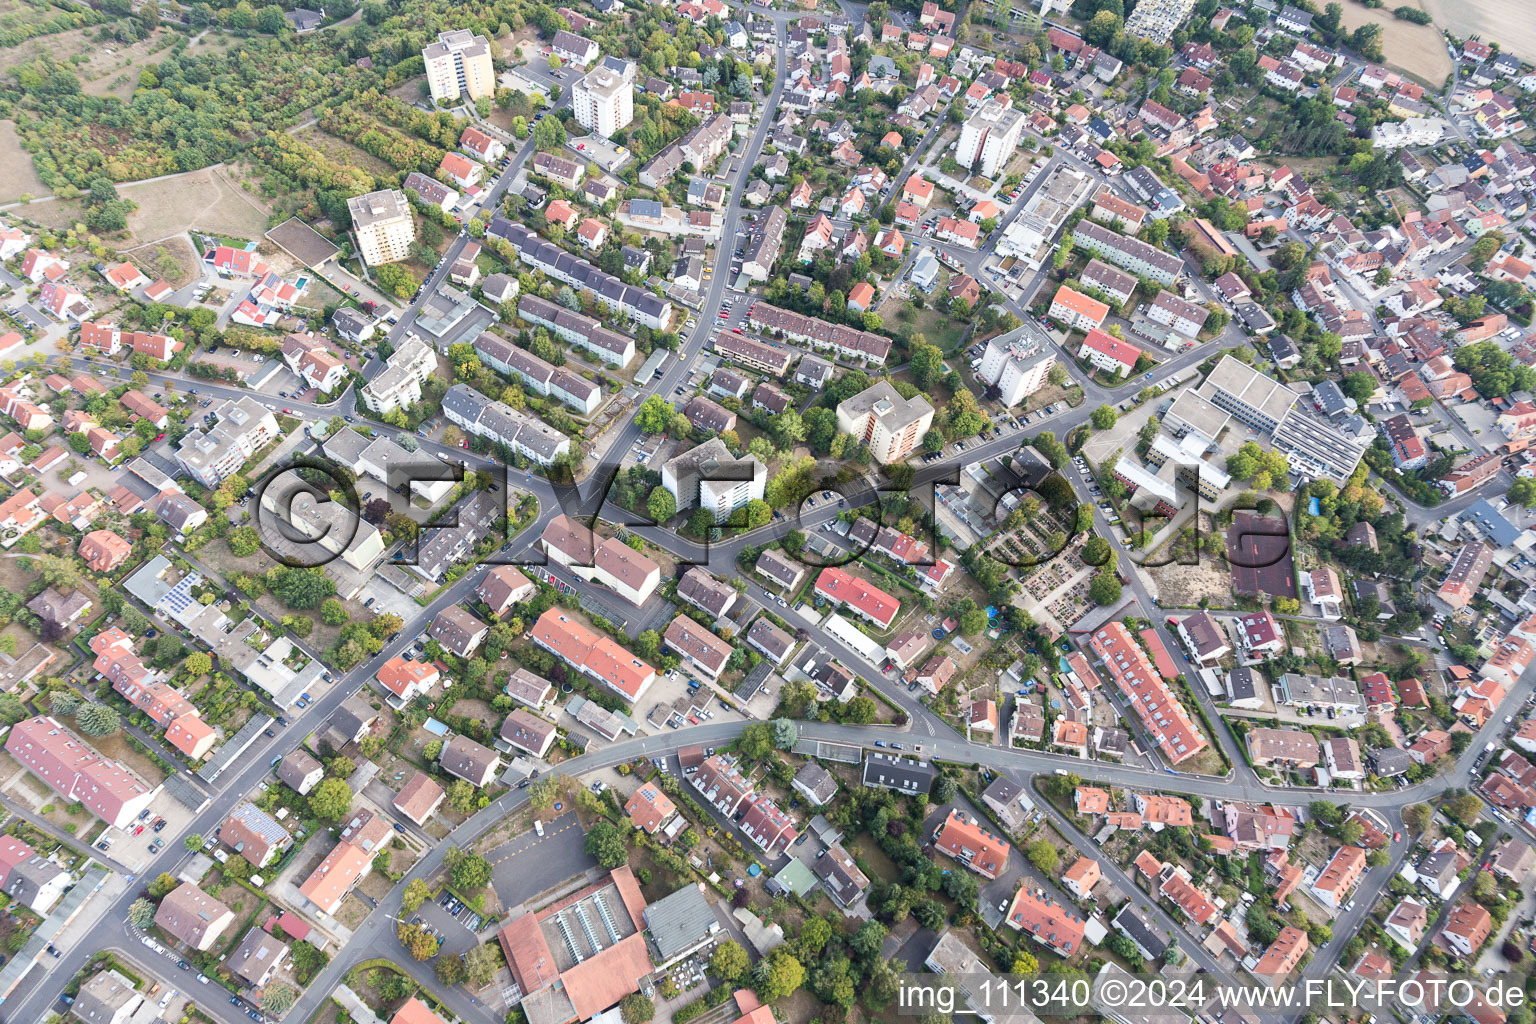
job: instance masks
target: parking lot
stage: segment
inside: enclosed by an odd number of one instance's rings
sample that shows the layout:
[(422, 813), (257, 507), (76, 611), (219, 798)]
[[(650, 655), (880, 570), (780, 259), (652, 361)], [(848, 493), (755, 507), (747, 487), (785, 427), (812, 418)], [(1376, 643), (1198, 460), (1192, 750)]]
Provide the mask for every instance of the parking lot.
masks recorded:
[(557, 886), (567, 879), (597, 866), (596, 861), (583, 850), (584, 834), (574, 813), (568, 812), (542, 824), (545, 834), (541, 838), (534, 829), (521, 834), (486, 854), (492, 866), (492, 885), (503, 908), (510, 910)]
[(436, 901), (428, 901), (423, 903), (411, 920), (422, 924), (438, 937), (442, 955), (457, 956), (478, 945), (478, 937), (471, 926), (482, 923), (480, 917), (471, 909), (445, 890)]

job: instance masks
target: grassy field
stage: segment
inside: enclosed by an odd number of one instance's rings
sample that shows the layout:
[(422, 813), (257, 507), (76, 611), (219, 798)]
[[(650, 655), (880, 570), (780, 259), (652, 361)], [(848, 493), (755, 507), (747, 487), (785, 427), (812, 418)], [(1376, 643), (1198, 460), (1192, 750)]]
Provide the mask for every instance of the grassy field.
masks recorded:
[(178, 288), (190, 282), (199, 275), (199, 258), (186, 236), (178, 236), (161, 242), (153, 243), (124, 251), (151, 274), (161, 277), (173, 286)]
[[(237, 188), (216, 168), (205, 168), (153, 181), (121, 183), (118, 187), (121, 196), (138, 204), (138, 208), (130, 214), (127, 247), (138, 247), (171, 239), (193, 228), (240, 238), (258, 238), (266, 229), (269, 217), (266, 208), (259, 200)], [(82, 203), (74, 201), (49, 200), (27, 205), (25, 216), (46, 226), (60, 228), (83, 219)]]
[(0, 202), (15, 202), (24, 195), (38, 196), (47, 193), (47, 188), (37, 176), (32, 160), (32, 154), (23, 148), (12, 121), (4, 120), (0, 122)]
[(1527, 60), (1536, 60), (1536, 19), (1532, 18), (1529, 0), (1413, 0), (1417, 5), (1431, 14), (1438, 26), (1442, 26), (1459, 37), (1478, 36), (1490, 44), (1497, 42), (1501, 48)]
[[(1343, 6), (1342, 26), (1349, 30), (1371, 23), (1382, 25), (1382, 49), (1387, 65), (1410, 76), (1430, 88), (1438, 90), (1451, 70), (1451, 61), (1446, 49), (1440, 29), (1433, 25), (1419, 25), (1395, 17), (1389, 8), (1368, 9), (1357, 2), (1345, 2)], [(1420, 3), (1422, 7), (1434, 12), (1434, 6)], [(1455, 11), (1469, 5), (1450, 5)], [(1510, 6), (1515, 7), (1517, 0), (1511, 0)]]
[(296, 138), (314, 147), (326, 155), (341, 162), (351, 164), (376, 175), (392, 175), (396, 172), (390, 165), (355, 146), (322, 131), (316, 126), (309, 126), (293, 133)]

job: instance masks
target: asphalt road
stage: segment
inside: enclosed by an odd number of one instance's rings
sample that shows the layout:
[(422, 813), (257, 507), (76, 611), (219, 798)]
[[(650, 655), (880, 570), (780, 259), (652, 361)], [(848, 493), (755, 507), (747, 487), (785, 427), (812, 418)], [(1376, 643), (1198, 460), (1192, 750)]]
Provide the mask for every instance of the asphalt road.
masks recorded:
[[(1323, 793), (1269, 788), (1247, 770), (1231, 736), (1224, 731), (1216, 738), (1238, 767), (1228, 779), (1166, 774), (1152, 769), (1078, 760), (1061, 754), (968, 744), (897, 685), (845, 647), (827, 638), (828, 647), (910, 715), (907, 730), (925, 757), (982, 764), (1022, 780), (1065, 767), (1096, 783), (1230, 800), (1327, 800), (1378, 808), (1398, 827), (1401, 806), (1470, 782), (1472, 763), (1503, 721), (1531, 692), (1533, 678), (1524, 677), (1453, 768), (1428, 784), (1385, 793)], [(346, 675), (275, 739), (260, 739), (242, 768), (227, 773), (212, 786), (212, 802), (188, 825), (188, 832), (208, 833), (222, 821), (226, 807), (269, 775), (268, 761), (292, 749), (373, 676), (383, 661), (407, 647), (438, 611), (465, 598), (484, 572), (477, 569), (441, 591), (382, 653)], [(308, 989), (288, 1018), (307, 1020), (356, 961), (396, 948), (391, 934), (405, 880), (436, 874), (449, 844), (467, 845), (525, 802), (526, 790), (511, 790), (455, 830), (449, 841), (435, 846), (356, 931), (352, 941)], [(91, 942), (66, 950), (62, 959), (28, 979), (0, 1009), (5, 1021), (41, 1020), (58, 995), (58, 979), (69, 978), (99, 948), (135, 949), (139, 942), (126, 920), (127, 906), (138, 896), (136, 886), (111, 903)], [(819, 503), (759, 530), (719, 541), (706, 550), (657, 528), (637, 527), (637, 532), (673, 552), (705, 561), (723, 575), (733, 575), (735, 554), (745, 545), (763, 543), (793, 529), (811, 529), (837, 516), (837, 503)], [(641, 756), (665, 755), (690, 742), (719, 745), (739, 733), (740, 723), (714, 722), (617, 743), (565, 763), (561, 770), (575, 776)], [(1088, 381), (1069, 363), (1089, 399), (1080, 408), (969, 447), (963, 462), (983, 461), (1016, 449), (1025, 436), (1049, 428), (1060, 436), (1086, 420), (1094, 406), (1118, 400), (1142, 386), (1137, 380), (1109, 390)], [(1315, 957), (1309, 972), (1327, 971), (1406, 852), (1406, 843), (1394, 844), (1391, 864), (1371, 871), (1354, 896), (1355, 907), (1334, 924), (1336, 940)], [(702, 348), (717, 309), (727, 293), (727, 277), (718, 266), (695, 333), (648, 391), (669, 395)], [(740, 157), (722, 238), (734, 240), (742, 214), (736, 197), (765, 140), (772, 118), (764, 116)], [(543, 476), (517, 482), (540, 498), (541, 517), (510, 549), (527, 553), (549, 517), (560, 511), (555, 492)], [(862, 745), (875, 734), (867, 728), (804, 722), (801, 736)], [(494, 1016), (459, 988), (442, 994), (450, 1010), (467, 1021), (494, 1021)], [(149, 374), (152, 382), (196, 387), (200, 394), (221, 397), (251, 396), (246, 390), (165, 374)], [(774, 89), (766, 104), (772, 112), (781, 94), (787, 25), (794, 12), (764, 12), (777, 22), (778, 52)], [(352, 410), (344, 399), (326, 406), (257, 397), (259, 401), (312, 418)], [(1159, 378), (1197, 363), (1231, 339), (1226, 337), (1166, 361), (1158, 370)], [(167, 849), (144, 870), (143, 878), (174, 869), (188, 856), (175, 837), (167, 837)], [(487, 202), (494, 206), (533, 149), (528, 142), (493, 184)], [(916, 490), (958, 473), (958, 461), (918, 467)], [(595, 478), (575, 495), (583, 509), (598, 510), (607, 481)], [(202, 1001), (206, 1013), (227, 1024), (247, 1020), (220, 998)], [(466, 238), (457, 238), (422, 291), (438, 288)], [(1156, 917), (1199, 962), (1199, 942), (1164, 915)], [(413, 977), (439, 992), (429, 965), (393, 955)], [(1092, 842), (1047, 806), (1052, 822), (1081, 848), (1093, 852)], [(1410, 517), (1422, 523), (1477, 499), (1471, 495), (1427, 512), (1410, 507)], [(493, 463), (468, 452), (428, 443), (425, 449), (485, 466)], [(632, 422), (616, 434), (608, 450), (623, 452), (639, 434)], [(985, 254), (945, 247), (963, 266), (979, 269)], [(412, 324), (419, 303), (412, 303), (390, 336), (399, 339)], [(1151, 613), (1150, 596), (1133, 570), (1130, 589)], [(1117, 866), (1105, 863), (1105, 872), (1127, 892), (1136, 891)], [(187, 990), (173, 963), (171, 975), (160, 980)], [(768, 595), (749, 588), (748, 599), (764, 605)], [(1020, 197), (1005, 220), (1018, 216), (1026, 197)], [(1187, 669), (1177, 645), (1169, 644), (1170, 653)]]

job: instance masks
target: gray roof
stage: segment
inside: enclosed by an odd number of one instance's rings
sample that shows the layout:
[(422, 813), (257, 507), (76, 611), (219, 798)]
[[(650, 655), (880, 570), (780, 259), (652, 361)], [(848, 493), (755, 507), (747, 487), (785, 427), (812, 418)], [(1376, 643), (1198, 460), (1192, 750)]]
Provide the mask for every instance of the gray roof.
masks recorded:
[(1485, 498), (1471, 505), (1463, 514), (1463, 522), (1470, 522), (1481, 535), (1498, 547), (1511, 547), (1524, 531), (1510, 523), (1508, 519), (1491, 505)]
[(111, 1021), (121, 1008), (138, 998), (138, 994), (128, 978), (114, 970), (105, 970), (95, 974), (82, 985), (71, 1008), (75, 1015), (91, 1024), (100, 1024)]
[(938, 772), (932, 767), (914, 759), (908, 759), (895, 755), (871, 752), (866, 758), (863, 769), (863, 784), (868, 787), (883, 787), (906, 793), (928, 793)]
[(1113, 921), (1114, 926), (1141, 949), (1143, 953), (1155, 958), (1161, 957), (1170, 942), (1140, 913), (1133, 901), (1125, 906)]
[(795, 775), (794, 782), (812, 794), (816, 804), (825, 804), (836, 795), (838, 788), (837, 780), (831, 773), (813, 761), (808, 761)]
[(253, 926), (249, 929), (237, 948), (229, 957), (225, 966), (233, 973), (254, 985), (271, 972), (285, 955), (287, 948), (282, 942), (258, 927)]
[(1368, 758), (1375, 774), (1381, 777), (1389, 777), (1405, 773), (1413, 763), (1412, 757), (1404, 750), (1395, 747), (1378, 749), (1370, 753)]
[(697, 884), (690, 883), (677, 891), (647, 906), (642, 914), (660, 960), (665, 961), (690, 949), (719, 927), (719, 923), (712, 907)]
[(378, 717), (378, 713), (368, 702), (361, 691), (344, 701), (328, 721), (328, 728), (349, 742), (366, 726), (371, 724)]
[(669, 303), (650, 292), (628, 285), (600, 270), (591, 264), (540, 238), (524, 225), (497, 217), (492, 219), (486, 233), (490, 236), (507, 240), (517, 252), (520, 259), (538, 268), (557, 271), (555, 277), (563, 276), (577, 282), (578, 286), (592, 291), (611, 305), (627, 306), (652, 317), (661, 317), (670, 307)]
[(275, 772), (280, 780), (295, 790), (300, 788), (308, 775), (324, 768), (317, 759), (302, 749), (295, 749), (282, 759)]
[(323, 445), (325, 455), (350, 468), (372, 443), (372, 439), (349, 427), (345, 427), (326, 439)]

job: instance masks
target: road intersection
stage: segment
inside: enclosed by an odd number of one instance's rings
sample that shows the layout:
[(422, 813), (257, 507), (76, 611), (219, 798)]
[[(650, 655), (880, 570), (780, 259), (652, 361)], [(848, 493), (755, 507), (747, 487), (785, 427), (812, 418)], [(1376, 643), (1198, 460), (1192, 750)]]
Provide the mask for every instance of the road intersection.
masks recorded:
[[(1339, 792), (1269, 786), (1257, 777), (1208, 697), (1194, 688), (1232, 769), (1222, 777), (1170, 773), (1150, 768), (1081, 760), (1062, 754), (970, 743), (917, 699), (842, 642), (818, 632), (819, 641), (907, 716), (900, 733), (912, 736), (926, 759), (1002, 771), (1021, 783), (1064, 769), (1100, 785), (1191, 795), (1213, 800), (1294, 803), (1321, 800), (1377, 809), (1400, 834), (1402, 807), (1471, 784), (1475, 762), (1508, 713), (1522, 704), (1532, 691), (1532, 677), (1523, 678), (1453, 766), (1431, 782), (1388, 792)], [(384, 952), (464, 1020), (490, 1023), (500, 1018), (461, 989), (438, 986), (429, 967), (399, 953), (392, 933), (406, 882), (438, 873), (449, 845), (467, 846), (527, 803), (527, 790), (506, 791), (432, 848), (389, 893), (303, 994), (288, 1019), (308, 1020), (355, 964)], [(555, 514), (603, 514), (646, 540), (727, 577), (737, 575), (736, 556), (744, 548), (779, 539), (792, 529), (811, 531), (839, 515), (836, 501), (795, 510), (789, 518), (706, 545), (694, 543), (604, 502), (611, 470), (603, 466), (578, 487), (558, 490), (542, 475), (511, 482), (540, 501), (536, 521), (503, 550), (536, 561), (535, 542)], [(443, 587), (380, 653), (346, 674), (276, 737), (259, 739), (241, 763), (210, 785), (210, 801), (190, 822), (187, 833), (212, 834), (233, 803), (268, 777), (270, 764), (323, 725), (346, 698), (368, 686), (382, 664), (414, 643), (437, 612), (468, 598), (486, 570), (479, 567)], [(142, 963), (149, 959), (126, 915), (139, 887), (132, 883), (101, 899), (90, 942), (75, 942), (47, 972), (36, 972), (0, 1006), (4, 1021), (44, 1020), (61, 985), (101, 949), (111, 949)], [(612, 744), (564, 763), (561, 770), (575, 776), (644, 757), (666, 756), (687, 744), (723, 745), (739, 735), (741, 723), (713, 722)], [(1334, 939), (1314, 956), (1305, 976), (1328, 973), (1411, 848), (1407, 837), (1391, 842), (1387, 864), (1372, 869), (1334, 927)], [(669, 395), (701, 355), (717, 311), (731, 290), (718, 266), (694, 330), (659, 377), (639, 393)], [(955, 479), (963, 464), (1009, 455), (1030, 435), (1007, 426), (968, 448), (963, 457), (916, 468), (912, 493), (932, 505), (930, 484)], [(1144, 384), (1138, 379), (1110, 389), (1086, 377), (1070, 359), (1064, 361), (1085, 392), (1083, 404), (1031, 424), (1032, 433), (1047, 428), (1063, 436), (1085, 423), (1094, 407), (1132, 397)], [(725, 215), (722, 245), (732, 244), (742, 223), (740, 196), (774, 119), (764, 115), (741, 153)], [(891, 728), (808, 723), (799, 728), (803, 738), (863, 746), (891, 733)], [(1159, 379), (1196, 367), (1223, 346), (1248, 340), (1230, 328), (1221, 337), (1159, 364)], [(244, 388), (151, 371), (149, 381), (219, 398), (250, 396)], [(768, 11), (776, 23), (776, 77), (765, 110), (775, 110), (783, 87), (788, 24), (796, 14)], [(493, 209), (533, 152), (532, 140), (520, 147), (487, 191), (487, 208)], [(1181, 938), (1181, 947), (1208, 971), (1216, 966), (1193, 935), (1153, 905), (1154, 922)], [(256, 398), (308, 418), (326, 418), (351, 409), (350, 392), (330, 405)], [(176, 870), (189, 855), (169, 836), (167, 846), (141, 873), (143, 880)], [(424, 451), (488, 470), (500, 464), (472, 452), (425, 440)], [(1096, 847), (1071, 821), (1042, 799), (1041, 809), (1064, 836), (1089, 853)], [(455, 239), (419, 294), (424, 297), (439, 287), (469, 238)], [(1477, 499), (1470, 495), (1430, 510), (1407, 504), (1409, 521), (1421, 524), (1459, 510)], [(1131, 594), (1145, 615), (1156, 616), (1156, 602), (1137, 568), (1126, 566)], [(599, 459), (627, 451), (641, 433), (632, 421), (614, 430)], [(205, 1013), (226, 1024), (246, 1020), (210, 986), (216, 998), (198, 1001)], [(931, 241), (981, 281), (983, 254)], [(853, 508), (874, 494), (868, 479), (837, 489)], [(389, 337), (396, 342), (411, 331), (421, 298), (405, 309)], [(1139, 890), (1118, 866), (1104, 862), (1105, 873), (1124, 892)], [(170, 985), (189, 988), (156, 957), (148, 971)], [(1069, 464), (1062, 472), (1084, 494), (1088, 480)], [(1193, 679), (1193, 670), (1176, 645), (1169, 647), (1180, 669)], [(746, 599), (767, 607), (767, 592), (748, 586)], [(1108, 538), (1116, 536), (1095, 508), (1095, 529)], [(87, 361), (86, 369), (108, 380), (118, 376)], [(1040, 333), (1025, 310), (1008, 301), (1033, 332)], [(1005, 216), (1005, 225), (1021, 213), (1028, 193)], [(1042, 269), (1025, 290), (1031, 295), (1046, 275)], [(381, 422), (368, 421), (378, 431), (394, 430)], [(1131, 552), (1120, 546), (1123, 567)]]

